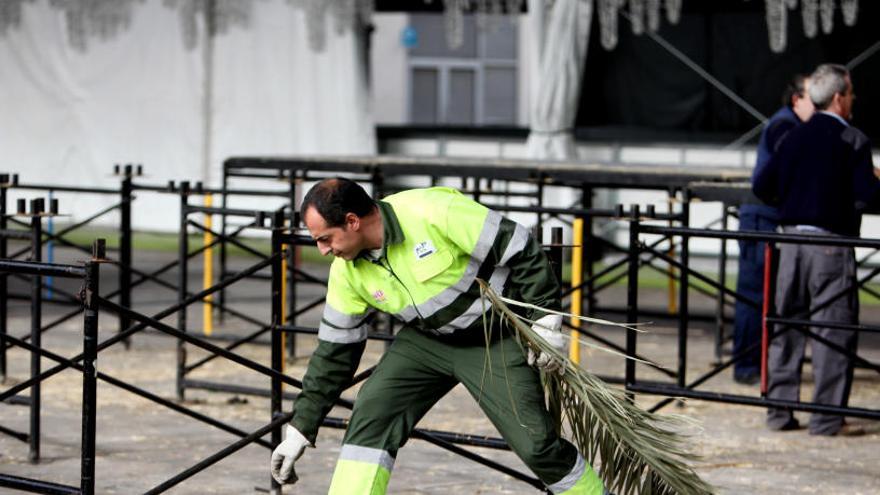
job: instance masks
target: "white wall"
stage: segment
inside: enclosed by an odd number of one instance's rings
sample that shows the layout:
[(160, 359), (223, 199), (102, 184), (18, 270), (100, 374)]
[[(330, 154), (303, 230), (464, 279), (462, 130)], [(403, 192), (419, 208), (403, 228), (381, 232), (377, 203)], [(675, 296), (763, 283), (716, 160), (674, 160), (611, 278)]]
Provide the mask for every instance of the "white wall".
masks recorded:
[[(187, 180), (219, 185), (222, 160), (233, 154), (262, 155), (301, 153), (366, 154), (375, 152), (375, 136), (364, 70), (359, 62), (360, 45), (352, 30), (339, 32), (331, 15), (324, 18), (326, 37), (325, 50), (318, 52), (309, 47), (305, 13), (284, 0), (254, 1), (249, 29), (235, 26), (215, 38), (213, 72), (206, 72), (204, 33), (201, 24), (195, 49), (185, 47), (180, 13), (162, 1), (133, 2), (131, 23), (113, 36), (88, 38), (88, 50), (78, 51), (70, 44), (64, 3), (38, 0), (22, 4), (22, 22), (0, 37), (0, 171), (20, 174), (22, 183), (47, 183), (69, 186), (118, 187), (119, 180), (111, 176), (113, 163), (142, 163), (152, 184), (164, 184), (169, 180)], [(176, 198), (143, 193), (133, 211), (135, 228), (175, 230), (178, 211)], [(61, 212), (72, 215), (67, 220), (80, 220), (118, 200), (111, 196), (60, 195)], [(209, 80), (212, 94), (209, 114), (205, 103)], [(36, 196), (13, 189), (13, 195)], [(102, 223), (116, 224), (110, 217)]]
[(373, 17), (374, 29), (371, 44), (371, 92), (374, 120), (379, 125), (405, 125), (408, 121), (408, 53), (401, 41), (402, 32), (409, 22), (409, 15), (401, 13), (376, 13)]

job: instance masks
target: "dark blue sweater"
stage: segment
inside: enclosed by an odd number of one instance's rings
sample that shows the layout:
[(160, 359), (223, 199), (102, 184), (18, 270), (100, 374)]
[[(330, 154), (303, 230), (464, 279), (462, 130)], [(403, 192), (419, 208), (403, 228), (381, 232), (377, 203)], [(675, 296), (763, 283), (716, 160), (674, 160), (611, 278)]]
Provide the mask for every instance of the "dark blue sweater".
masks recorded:
[[(772, 115), (762, 130), (757, 149), (757, 157), (753, 177), (761, 173), (776, 150), (779, 142), (789, 131), (801, 123), (799, 119), (790, 106), (784, 106)], [(767, 226), (779, 223), (779, 213), (775, 207), (762, 204), (747, 204), (740, 205), (740, 215), (746, 215), (750, 214), (761, 216), (772, 221)]]
[(781, 225), (813, 225), (841, 235), (859, 236), (861, 214), (867, 209), (880, 206), (880, 181), (874, 176), (870, 142), (862, 132), (841, 122), (833, 116), (817, 112), (810, 120), (790, 131), (779, 144), (776, 152), (764, 168), (753, 176), (753, 193), (765, 203), (779, 207)]

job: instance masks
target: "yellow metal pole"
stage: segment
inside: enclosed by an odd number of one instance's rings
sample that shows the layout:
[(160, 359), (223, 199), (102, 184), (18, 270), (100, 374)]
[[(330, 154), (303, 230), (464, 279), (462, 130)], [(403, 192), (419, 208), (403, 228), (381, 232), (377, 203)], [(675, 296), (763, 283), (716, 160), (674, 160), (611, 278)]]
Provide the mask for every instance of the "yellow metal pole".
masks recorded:
[(572, 312), (571, 325), (575, 328), (571, 330), (571, 335), (569, 353), (570, 360), (575, 364), (580, 364), (580, 353), (579, 338), (580, 334), (577, 329), (580, 328), (581, 320), (576, 317), (581, 316), (582, 308), (582, 291), (579, 287), (582, 283), (583, 230), (584, 220), (577, 217), (573, 224), (573, 244), (571, 264), (571, 284), (574, 289), (571, 295), (571, 314)]
[[(205, 290), (213, 285), (213, 249), (209, 247), (204, 251), (203, 260), (203, 286)], [(213, 331), (213, 313), (212, 308), (213, 295), (206, 295), (203, 300), (203, 334), (209, 337)], [(212, 215), (206, 213), (204, 222), (207, 229), (204, 233), (204, 245), (207, 246), (213, 242), (213, 236), (209, 230), (212, 229)], [(212, 206), (212, 195), (207, 193), (204, 197), (204, 204), (207, 208)]]
[[(677, 312), (676, 279), (675, 281), (676, 274), (675, 268), (670, 264), (667, 269), (668, 281), (668, 314), (672, 315)], [(671, 236), (669, 239), (670, 244), (669, 245), (668, 255), (670, 258), (674, 258), (676, 253), (673, 239)], [(673, 212), (673, 203), (674, 199), (671, 195), (668, 199), (669, 214)], [(672, 220), (669, 221), (669, 226), (673, 228), (674, 224)]]
[[(287, 322), (288, 303), (287, 299), (288, 285), (288, 264), (287, 255), (282, 256), (281, 271), (281, 319), (280, 324), (283, 325)], [(282, 352), (287, 353), (287, 346), (286, 342), (287, 336), (287, 332), (282, 332), (281, 338)], [(286, 359), (282, 359), (282, 371), (284, 371)], [(281, 245), (282, 251), (284, 253), (288, 245)], [(289, 360), (294, 356), (288, 356)], [(282, 382), (282, 388), (284, 385)]]

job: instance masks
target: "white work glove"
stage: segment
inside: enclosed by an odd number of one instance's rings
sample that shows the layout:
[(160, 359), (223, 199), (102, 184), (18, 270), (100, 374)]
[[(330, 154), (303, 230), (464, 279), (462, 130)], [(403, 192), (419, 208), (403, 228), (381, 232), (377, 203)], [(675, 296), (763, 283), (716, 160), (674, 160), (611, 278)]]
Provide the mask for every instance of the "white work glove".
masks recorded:
[[(566, 340), (561, 332), (562, 320), (562, 315), (548, 314), (535, 321), (531, 328), (545, 341), (561, 353), (564, 353), (566, 348)], [(565, 369), (562, 362), (554, 358), (549, 354), (536, 351), (529, 347), (527, 360), (528, 364), (536, 367), (542, 371), (547, 372), (558, 372), (560, 375), (564, 373)]]
[(274, 479), (280, 484), (292, 484), (296, 482), (298, 478), (294, 470), (294, 463), (303, 453), (307, 446), (312, 446), (308, 440), (295, 428), (288, 424), (285, 430), (285, 440), (278, 445), (273, 452), (271, 458), (271, 473)]

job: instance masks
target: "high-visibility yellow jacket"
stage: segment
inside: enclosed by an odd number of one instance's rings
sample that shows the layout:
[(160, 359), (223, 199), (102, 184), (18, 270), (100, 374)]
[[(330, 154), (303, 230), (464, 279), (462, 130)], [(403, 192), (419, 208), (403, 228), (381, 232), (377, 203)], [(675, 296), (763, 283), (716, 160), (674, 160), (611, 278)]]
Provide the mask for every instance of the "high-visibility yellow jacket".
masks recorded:
[[(379, 260), (361, 256), (351, 261), (336, 257), (331, 266), (326, 302), (318, 334), (319, 344), (312, 356), (303, 383), (303, 391), (297, 399), (292, 424), (313, 442), (319, 425), (357, 368), (366, 340), (369, 317), (376, 310), (391, 314), (411, 327), (450, 338), (483, 330), (484, 308), (476, 278), (487, 280), (497, 293), (544, 308), (560, 309), (559, 285), (541, 248), (524, 227), (449, 188), (412, 189), (392, 195), (377, 203), (384, 230), (384, 242)], [(539, 311), (531, 311), (526, 315), (534, 320), (544, 314)]]

